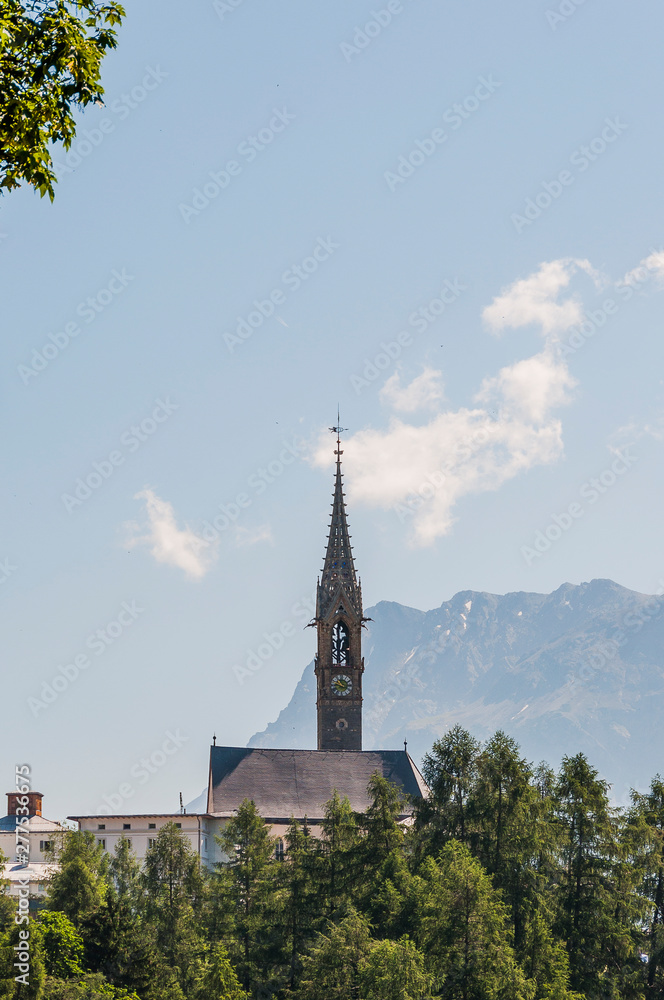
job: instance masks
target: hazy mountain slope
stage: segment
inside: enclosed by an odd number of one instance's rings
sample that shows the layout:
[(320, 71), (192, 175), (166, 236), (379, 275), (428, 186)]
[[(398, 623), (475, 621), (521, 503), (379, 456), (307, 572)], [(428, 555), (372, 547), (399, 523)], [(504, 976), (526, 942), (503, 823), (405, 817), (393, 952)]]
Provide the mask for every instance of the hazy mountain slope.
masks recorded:
[[(502, 727), (519, 741), (528, 757), (536, 761), (544, 758), (556, 767), (563, 755), (583, 750), (614, 787), (614, 794), (623, 799), (629, 786), (644, 786), (656, 771), (664, 771), (664, 614), (664, 599), (637, 594), (605, 579), (575, 586), (567, 583), (550, 595), (514, 593), (501, 596), (467, 591), (427, 613), (384, 601), (366, 612), (372, 619), (365, 634), (365, 747), (397, 748), (406, 737), (412, 754), (419, 759), (437, 737), (457, 721), (482, 738)], [(313, 747), (316, 740), (315, 681), (312, 662), (306, 668), (290, 702), (275, 721), (250, 741), (250, 746)]]

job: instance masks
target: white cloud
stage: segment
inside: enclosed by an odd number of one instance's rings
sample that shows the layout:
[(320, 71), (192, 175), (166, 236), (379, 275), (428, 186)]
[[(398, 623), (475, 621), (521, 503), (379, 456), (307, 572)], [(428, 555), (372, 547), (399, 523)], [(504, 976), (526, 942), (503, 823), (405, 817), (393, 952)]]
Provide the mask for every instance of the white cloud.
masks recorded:
[(544, 422), (551, 410), (569, 402), (569, 391), (576, 383), (565, 364), (553, 354), (551, 348), (547, 346), (543, 352), (502, 369), (497, 376), (484, 380), (476, 399), (481, 402), (489, 402), (495, 398), (508, 410), (536, 423)]
[(568, 286), (573, 275), (580, 269), (592, 277), (596, 284), (602, 284), (602, 279), (587, 260), (566, 258), (540, 264), (540, 269), (524, 279), (516, 281), (501, 293), (483, 312), (483, 318), (492, 331), (499, 332), (508, 327), (515, 328), (531, 324), (540, 324), (543, 335), (547, 335), (565, 330), (583, 320), (583, 306), (577, 295), (558, 302), (559, 293)]
[(150, 546), (150, 552), (157, 562), (177, 567), (185, 572), (187, 576), (197, 579), (201, 579), (211, 567), (216, 557), (216, 550), (187, 527), (178, 528), (174, 510), (172, 505), (158, 497), (152, 489), (146, 487), (134, 496), (145, 501), (145, 512), (147, 519), (147, 533), (141, 535), (136, 533), (142, 529), (136, 525), (130, 526), (133, 535), (127, 542), (132, 545), (144, 544)]
[(656, 413), (648, 422), (638, 422), (634, 420), (616, 429), (611, 436), (609, 443), (609, 447), (612, 452), (617, 453), (623, 448), (636, 443), (645, 437), (649, 437), (657, 441), (664, 441), (664, 413)]
[(273, 538), (271, 528), (269, 524), (264, 524), (253, 528), (248, 528), (241, 526), (236, 526), (236, 531), (235, 540), (238, 547), (253, 545), (265, 541), (273, 544)]
[[(556, 462), (563, 454), (562, 423), (554, 411), (569, 402), (575, 382), (563, 358), (558, 357), (555, 346), (559, 333), (579, 322), (583, 316), (582, 302), (575, 296), (559, 297), (575, 272), (583, 271), (599, 283), (599, 277), (587, 261), (561, 260), (542, 264), (537, 271), (504, 290), (482, 313), (492, 330), (537, 323), (546, 342), (541, 352), (502, 368), (495, 376), (484, 379), (474, 401), (476, 406), (442, 411), (439, 397), (435, 400), (426, 388), (437, 383), (425, 373), (404, 387), (394, 375), (385, 384), (380, 397), (398, 411), (412, 412), (416, 399), (437, 404), (437, 411), (425, 425), (416, 426), (393, 414), (386, 430), (364, 429), (344, 441), (344, 464), (352, 500), (385, 509), (394, 508), (401, 519), (412, 524), (411, 538), (418, 545), (429, 545), (452, 529), (455, 505), (466, 495), (498, 490), (507, 481), (534, 466)], [(314, 460), (319, 465), (330, 464), (330, 448), (327, 439), (317, 450)]]
[(664, 281), (664, 251), (653, 251), (650, 255), (642, 260), (637, 267), (627, 273), (619, 284), (634, 285), (642, 283), (650, 277), (654, 277), (661, 282)]
[(414, 412), (422, 408), (430, 406), (443, 398), (443, 388), (441, 382), (442, 373), (426, 366), (422, 373), (406, 386), (401, 386), (400, 374), (396, 372), (387, 380), (380, 393), (381, 401), (390, 405), (397, 411), (406, 412)]

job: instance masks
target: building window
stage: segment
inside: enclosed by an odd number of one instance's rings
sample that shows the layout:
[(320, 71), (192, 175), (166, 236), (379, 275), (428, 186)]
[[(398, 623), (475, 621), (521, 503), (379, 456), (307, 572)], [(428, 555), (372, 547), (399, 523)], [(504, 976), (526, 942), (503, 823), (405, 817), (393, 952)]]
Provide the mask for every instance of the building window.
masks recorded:
[(203, 839), (203, 848), (206, 852), (207, 850), (207, 837), (204, 836)]
[(47, 840), (40, 840), (40, 851), (44, 852), (50, 850), (52, 846), (52, 842)]
[(124, 823), (123, 826), (123, 830), (130, 830), (131, 828), (131, 824), (129, 823)]
[(279, 861), (283, 861), (285, 855), (284, 844), (282, 838), (277, 838), (275, 845), (275, 859)]
[(181, 829), (182, 825), (181, 823), (175, 823), (175, 825), (177, 829)]
[(130, 838), (125, 838), (128, 845), (131, 849), (132, 843), (132, 839)]
[(98, 842), (105, 851), (106, 848), (106, 840), (102, 838), (98, 838)]
[(156, 843), (156, 839), (154, 838), (148, 838), (148, 849), (152, 849), (155, 845)]
[(106, 827), (104, 823), (100, 823), (99, 825), (98, 823), (98, 830), (105, 830)]
[(156, 829), (156, 823), (149, 823), (148, 825), (148, 829), (152, 829), (150, 830)]
[(332, 636), (332, 662), (339, 665), (349, 665), (349, 633), (346, 624), (342, 621), (337, 621), (333, 627)]

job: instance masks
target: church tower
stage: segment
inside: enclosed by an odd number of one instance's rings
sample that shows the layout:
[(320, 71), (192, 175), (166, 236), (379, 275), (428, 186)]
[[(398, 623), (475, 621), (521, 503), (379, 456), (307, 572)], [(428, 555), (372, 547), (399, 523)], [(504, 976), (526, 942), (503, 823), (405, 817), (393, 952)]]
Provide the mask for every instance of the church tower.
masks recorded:
[(361, 586), (356, 577), (348, 527), (342, 482), (340, 436), (342, 427), (331, 428), (337, 435), (335, 488), (333, 496), (332, 515), (323, 571), (318, 583), (315, 622), (317, 629), (317, 655), (315, 661), (315, 671), (317, 682), (317, 714), (318, 750), (362, 750), (362, 677), (364, 666), (361, 650), (361, 634), (363, 619)]

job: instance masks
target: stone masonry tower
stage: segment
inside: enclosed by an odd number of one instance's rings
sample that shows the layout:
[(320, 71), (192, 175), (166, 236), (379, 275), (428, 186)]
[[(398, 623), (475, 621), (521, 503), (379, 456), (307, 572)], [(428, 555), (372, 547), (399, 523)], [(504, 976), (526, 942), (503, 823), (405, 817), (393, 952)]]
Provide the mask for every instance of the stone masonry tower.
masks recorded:
[(337, 434), (335, 490), (333, 496), (332, 515), (323, 571), (318, 583), (315, 623), (317, 627), (317, 655), (315, 661), (315, 671), (317, 682), (317, 716), (318, 750), (362, 750), (362, 677), (364, 666), (361, 650), (361, 634), (363, 619), (361, 585), (356, 577), (346, 515), (341, 468), (340, 434), (343, 429), (339, 425), (330, 429)]

